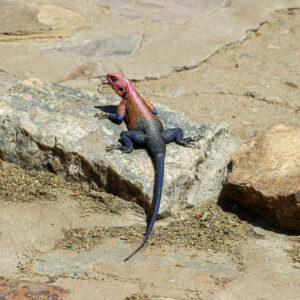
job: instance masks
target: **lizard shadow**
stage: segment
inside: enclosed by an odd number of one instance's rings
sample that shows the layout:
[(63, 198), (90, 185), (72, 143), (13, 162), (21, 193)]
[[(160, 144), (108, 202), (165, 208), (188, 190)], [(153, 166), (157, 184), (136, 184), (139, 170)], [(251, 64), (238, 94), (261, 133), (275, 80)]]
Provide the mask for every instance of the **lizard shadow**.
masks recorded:
[(94, 106), (94, 108), (98, 109), (106, 113), (113, 114), (115, 114), (117, 110), (118, 106), (116, 105), (101, 105), (97, 106)]
[[(115, 114), (117, 110), (118, 106), (114, 105), (106, 105), (102, 106), (94, 106), (94, 108), (98, 109), (105, 113), (110, 114)], [(122, 121), (118, 121), (110, 120), (114, 123), (119, 125)]]

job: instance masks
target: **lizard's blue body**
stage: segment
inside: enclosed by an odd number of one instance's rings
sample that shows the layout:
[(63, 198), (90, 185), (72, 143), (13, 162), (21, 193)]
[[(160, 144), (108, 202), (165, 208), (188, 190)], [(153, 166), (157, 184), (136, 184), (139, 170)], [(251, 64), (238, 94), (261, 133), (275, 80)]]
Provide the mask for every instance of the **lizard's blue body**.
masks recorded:
[(174, 141), (178, 144), (191, 147), (195, 145), (192, 142), (199, 140), (199, 136), (195, 138), (183, 138), (183, 131), (179, 128), (175, 128), (164, 130), (163, 125), (159, 118), (156, 116), (157, 112), (153, 105), (142, 98), (134, 88), (129, 80), (119, 73), (107, 74), (108, 81), (116, 93), (122, 97), (122, 101), (118, 107), (116, 115), (112, 114), (96, 114), (99, 119), (109, 119), (117, 123), (121, 123), (125, 119), (129, 131), (122, 131), (120, 140), (122, 145), (112, 145), (107, 147), (107, 151), (118, 149), (129, 154), (133, 149), (134, 145), (143, 146), (147, 147), (150, 152), (154, 162), (155, 172), (154, 203), (154, 210), (144, 238), (139, 247), (129, 256), (125, 260), (129, 259), (141, 249), (145, 244), (151, 232), (157, 217), (159, 209), (162, 192), (164, 172), (164, 162), (166, 147), (166, 143)]

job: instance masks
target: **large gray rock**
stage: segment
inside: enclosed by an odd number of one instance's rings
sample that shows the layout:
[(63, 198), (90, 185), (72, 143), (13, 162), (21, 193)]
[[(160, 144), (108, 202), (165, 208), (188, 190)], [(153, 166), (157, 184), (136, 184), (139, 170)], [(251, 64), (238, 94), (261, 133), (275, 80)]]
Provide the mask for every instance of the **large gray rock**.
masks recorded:
[[(111, 153), (106, 153), (105, 146), (117, 142), (121, 131), (126, 129), (125, 124), (117, 125), (107, 120), (98, 120), (93, 117), (95, 113), (100, 111), (98, 107), (105, 111), (115, 111), (114, 105), (118, 105), (121, 99), (107, 95), (88, 94), (79, 89), (74, 89), (54, 84), (43, 83), (38, 80), (28, 80), (12, 87), (0, 97), (0, 158), (7, 161), (14, 162), (26, 168), (45, 169), (62, 174), (67, 177), (89, 182), (95, 188), (102, 188), (125, 199), (138, 202), (148, 211), (152, 200), (154, 172), (152, 163), (145, 149), (134, 150), (131, 154), (122, 154), (118, 151)], [(165, 215), (179, 211), (184, 207), (196, 205), (201, 201), (218, 195), (226, 175), (226, 167), (232, 153), (235, 149), (235, 144), (231, 138), (225, 125), (217, 124), (198, 124), (189, 122), (183, 114), (170, 111), (167, 107), (156, 104), (159, 114), (166, 128), (177, 127), (182, 127), (186, 136), (203, 135), (196, 149), (182, 147), (174, 143), (167, 145), (164, 186), (160, 214)]]

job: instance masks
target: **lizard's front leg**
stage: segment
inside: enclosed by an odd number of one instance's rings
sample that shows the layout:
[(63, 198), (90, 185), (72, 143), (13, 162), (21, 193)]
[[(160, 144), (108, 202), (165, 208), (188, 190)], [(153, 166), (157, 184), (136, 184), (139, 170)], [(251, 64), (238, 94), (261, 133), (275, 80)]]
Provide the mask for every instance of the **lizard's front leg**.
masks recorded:
[(108, 119), (118, 124), (120, 124), (124, 119), (124, 115), (114, 114), (97, 113), (93, 116), (96, 117), (100, 120), (104, 119)]
[(203, 137), (200, 135), (198, 135), (192, 138), (191, 137), (185, 138), (183, 136), (183, 132), (181, 128), (172, 128), (170, 129), (164, 130), (162, 133), (162, 138), (166, 141), (164, 142), (169, 143), (174, 141), (178, 144), (187, 147), (193, 148), (197, 145), (195, 143), (201, 139)]
[(140, 146), (144, 144), (145, 142), (145, 135), (142, 131), (134, 130), (131, 130), (127, 131), (122, 131), (120, 135), (120, 139), (121, 145), (110, 145), (106, 147), (106, 151), (109, 152), (113, 150), (120, 150), (124, 153), (128, 153), (132, 152), (134, 145), (138, 145)]
[(117, 109), (116, 114), (115, 114), (97, 113), (93, 116), (99, 118), (99, 120), (106, 119), (108, 119), (114, 122), (115, 123), (120, 124), (124, 120), (126, 113), (126, 101), (124, 98), (119, 105)]

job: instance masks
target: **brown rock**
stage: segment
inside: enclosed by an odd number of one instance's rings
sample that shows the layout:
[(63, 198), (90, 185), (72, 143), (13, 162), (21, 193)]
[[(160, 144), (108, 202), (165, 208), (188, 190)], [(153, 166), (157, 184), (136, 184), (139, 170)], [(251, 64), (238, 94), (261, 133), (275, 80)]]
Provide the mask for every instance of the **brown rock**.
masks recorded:
[(38, 282), (34, 282), (25, 280), (17, 280), (0, 277), (0, 291), (1, 299), (10, 300), (25, 299), (23, 300), (37, 299), (41, 300), (45, 299), (64, 299), (68, 292), (62, 288), (57, 286), (53, 286), (51, 285)]
[(104, 71), (97, 65), (82, 65), (77, 68), (73, 72), (62, 79), (64, 81), (72, 80), (77, 79), (81, 79), (98, 78), (105, 75)]
[(278, 227), (300, 232), (300, 129), (279, 125), (261, 132), (255, 137), (242, 145), (232, 159), (232, 170), (229, 175), (224, 188), (225, 195), (235, 200), (245, 207), (259, 214), (271, 223)]

